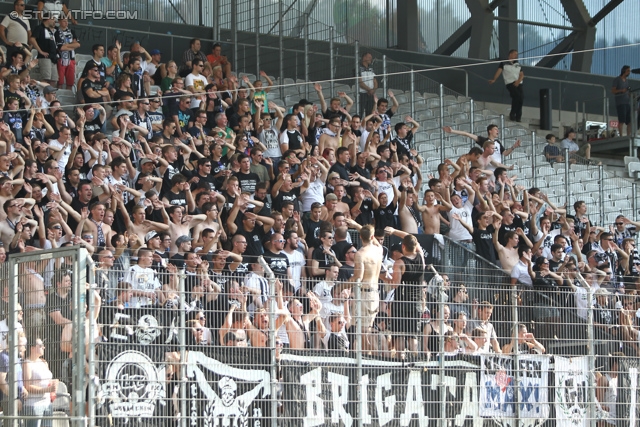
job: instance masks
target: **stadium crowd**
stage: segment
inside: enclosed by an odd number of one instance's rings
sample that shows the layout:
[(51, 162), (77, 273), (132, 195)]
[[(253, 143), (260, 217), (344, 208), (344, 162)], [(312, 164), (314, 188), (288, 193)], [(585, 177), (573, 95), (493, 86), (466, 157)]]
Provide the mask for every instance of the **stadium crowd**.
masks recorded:
[[(93, 59), (88, 61), (76, 86), (81, 107), (61, 105), (55, 94), (75, 65), (74, 50), (80, 46), (67, 22), (43, 19), (44, 34), (54, 30), (59, 74), (57, 82), (49, 75), (34, 80), (29, 73), (55, 55), (32, 60), (26, 43), (14, 42), (0, 68), (3, 109), (0, 136), (0, 263), (15, 254), (82, 244), (95, 258), (97, 287), (93, 289), (99, 341), (127, 340), (137, 323), (123, 320), (132, 309), (159, 317), (161, 312), (187, 311), (190, 345), (269, 346), (269, 298), (275, 285), (277, 347), (353, 352), (355, 321), (354, 285), (362, 280), (364, 352), (385, 358), (438, 353), (440, 336), (445, 338), (445, 353), (545, 353), (545, 346), (526, 328), (535, 314), (526, 308), (541, 304), (572, 312), (586, 323), (588, 305), (593, 305), (599, 336), (626, 343), (638, 352), (639, 322), (636, 289), (640, 262), (634, 238), (640, 224), (620, 216), (612, 226), (600, 227), (590, 223), (584, 202), (576, 202), (572, 211), (552, 204), (541, 189), (522, 187), (510, 172), (509, 154), (520, 147), (518, 140), (505, 147), (496, 124), (488, 127), (486, 136), (467, 134), (445, 126), (445, 132), (466, 135), (478, 144), (466, 154), (446, 161), (423, 177), (423, 159), (412, 141), (420, 125), (409, 116), (394, 126), (390, 125), (399, 105), (391, 90), (363, 117), (351, 113), (354, 101), (342, 91), (326, 101), (321, 84), (315, 84), (319, 106), (303, 99), (286, 109), (267, 100), (273, 82), (262, 72), (259, 80), (239, 79), (217, 43), (207, 55), (195, 38), (180, 59), (164, 61), (160, 50), (134, 43), (123, 57), (119, 41), (112, 46), (93, 45)], [(21, 264), (17, 291), (4, 270), (0, 306), (0, 389), (6, 392), (7, 332), (14, 327), (23, 331), (25, 407), (57, 388), (57, 380), (67, 381), (71, 342), (71, 267), (64, 258)], [(498, 336), (492, 322), (492, 284), (470, 283), (467, 276), (451, 283), (443, 273), (428, 283), (423, 277), (428, 268), (415, 234), (440, 234), (502, 268), (520, 288), (521, 320), (517, 349), (510, 336)], [(18, 325), (8, 325), (8, 293), (18, 291), (21, 308)], [(448, 302), (439, 314), (436, 288), (441, 279)], [(274, 283), (268, 280), (258, 259), (261, 255), (278, 280)], [(168, 361), (179, 362), (179, 353), (167, 351)], [(33, 44), (46, 53), (43, 36)], [(48, 367), (37, 365), (43, 354), (50, 362)], [(187, 274), (181, 296), (179, 273)], [(386, 247), (391, 235), (402, 242)], [(587, 288), (594, 290), (594, 301), (588, 301)], [(467, 258), (451, 261), (464, 268)]]

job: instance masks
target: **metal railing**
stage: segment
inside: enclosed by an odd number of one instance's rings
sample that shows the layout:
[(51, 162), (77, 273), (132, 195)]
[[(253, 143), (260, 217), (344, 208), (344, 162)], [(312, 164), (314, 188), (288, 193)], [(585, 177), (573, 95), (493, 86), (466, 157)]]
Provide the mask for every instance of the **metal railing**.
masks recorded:
[[(35, 262), (63, 262), (51, 277), (46, 310), (67, 314), (65, 303), (72, 294), (71, 322), (79, 333), (58, 332), (52, 315), (34, 323), (40, 308), (23, 304), (24, 329), (29, 339), (44, 339), (44, 353), (54, 377), (67, 385), (70, 396), (60, 393), (52, 401), (57, 412), (33, 415), (31, 419), (62, 419), (74, 425), (106, 425), (137, 420), (144, 423), (173, 422), (179, 425), (236, 421), (256, 425), (319, 425), (340, 420), (346, 425), (383, 425), (393, 421), (408, 425), (433, 420), (439, 425), (496, 419), (515, 421), (564, 419), (576, 410), (588, 426), (608, 416), (604, 408), (614, 402), (596, 402), (606, 388), (596, 377), (618, 372), (617, 422), (622, 426), (635, 411), (638, 355), (635, 296), (596, 293), (595, 305), (580, 303), (593, 299), (595, 280), (587, 274), (582, 282), (570, 268), (562, 275), (567, 284), (561, 287), (541, 274), (531, 285), (513, 284), (511, 277), (471, 248), (445, 238), (440, 243), (433, 236), (416, 235), (430, 266), (406, 304), (399, 297), (414, 285), (385, 280), (379, 290), (381, 304), (371, 329), (363, 300), (371, 285), (348, 283), (326, 276), (324, 280), (303, 280), (302, 292), (279, 286), (265, 262), (242, 280), (237, 274), (209, 272), (204, 267), (189, 274), (192, 264), (174, 274), (157, 270), (119, 270), (89, 263), (80, 248), (15, 256), (10, 265), (17, 280), (4, 281), (10, 291), (21, 285), (8, 307), (9, 322), (19, 321), (18, 299), (29, 299), (28, 271)], [(16, 366), (20, 349), (17, 332), (9, 335), (8, 352), (15, 355), (8, 366)], [(110, 274), (133, 281), (134, 299), (125, 286), (103, 279)], [(28, 363), (38, 363), (39, 341), (27, 342)], [(85, 290), (84, 264), (97, 285)], [(16, 384), (12, 396), (19, 396), (15, 370), (9, 369), (10, 384)], [(5, 412), (5, 423), (11, 424), (24, 417)], [(619, 321), (606, 324), (608, 312), (619, 313)], [(110, 302), (108, 289), (117, 288), (117, 299)], [(415, 312), (399, 311), (399, 303)], [(73, 346), (64, 345), (73, 336)], [(616, 361), (617, 371), (608, 367)], [(66, 262), (74, 272), (66, 272)]]

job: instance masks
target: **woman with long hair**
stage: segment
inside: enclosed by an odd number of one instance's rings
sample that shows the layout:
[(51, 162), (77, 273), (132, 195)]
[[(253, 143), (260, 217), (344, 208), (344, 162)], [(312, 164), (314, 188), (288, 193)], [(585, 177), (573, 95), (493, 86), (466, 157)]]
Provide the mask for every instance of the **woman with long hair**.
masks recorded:
[(22, 415), (29, 416), (43, 417), (40, 419), (26, 419), (26, 427), (51, 427), (53, 423), (50, 417), (53, 415), (51, 393), (55, 393), (58, 387), (59, 380), (54, 378), (44, 357), (45, 346), (42, 339), (38, 337), (28, 341), (28, 350), (22, 366), (24, 387), (29, 393), (23, 404), (23, 408)]

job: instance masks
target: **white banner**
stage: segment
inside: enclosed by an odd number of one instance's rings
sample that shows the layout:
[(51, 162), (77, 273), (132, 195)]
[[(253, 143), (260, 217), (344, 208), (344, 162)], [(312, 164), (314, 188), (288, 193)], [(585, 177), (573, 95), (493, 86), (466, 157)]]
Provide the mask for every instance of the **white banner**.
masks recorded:
[(518, 425), (515, 421), (516, 407), (515, 394), (518, 390), (518, 396), (520, 419), (520, 426), (532, 426), (540, 424), (549, 418), (549, 407), (548, 384), (549, 356), (531, 355), (521, 355), (518, 359), (518, 367), (520, 372), (519, 383), (516, 388), (514, 370), (515, 359), (511, 356), (489, 355), (481, 359), (480, 416), (492, 418), (499, 424), (503, 426), (514, 426)]
[(557, 356), (555, 358), (555, 393), (556, 421), (557, 427), (585, 427), (589, 424), (587, 411), (588, 393), (588, 361), (587, 357), (578, 357), (569, 359)]

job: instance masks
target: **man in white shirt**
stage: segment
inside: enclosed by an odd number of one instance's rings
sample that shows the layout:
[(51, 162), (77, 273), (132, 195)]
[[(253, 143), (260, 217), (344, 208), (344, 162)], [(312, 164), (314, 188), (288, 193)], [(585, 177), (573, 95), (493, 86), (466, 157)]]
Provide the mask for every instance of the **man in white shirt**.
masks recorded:
[(518, 56), (518, 51), (512, 48), (509, 52), (507, 61), (501, 63), (495, 73), (493, 79), (489, 80), (489, 84), (493, 84), (501, 74), (503, 74), (503, 78), (507, 89), (512, 99), (512, 103), (510, 113), (510, 120), (520, 122), (522, 114), (522, 108), (524, 100), (524, 93), (522, 83), (524, 76), (521, 66), (517, 60)]
[(315, 286), (313, 291), (323, 306), (323, 308), (332, 301), (332, 290), (336, 283), (337, 278), (339, 273), (339, 268), (336, 264), (332, 264), (325, 269), (325, 280), (318, 282)]
[(153, 255), (152, 250), (145, 248), (141, 248), (138, 252), (138, 264), (129, 268), (125, 280), (132, 285), (133, 296), (129, 303), (131, 307), (138, 307), (153, 306), (157, 301), (160, 305), (164, 305), (164, 296), (161, 290), (162, 286), (158, 279), (154, 270), (150, 268), (153, 262)]
[(201, 100), (201, 96), (205, 94), (205, 88), (208, 83), (206, 77), (200, 74), (204, 66), (204, 62), (200, 59), (194, 59), (192, 63), (193, 68), (191, 73), (185, 78), (185, 87), (195, 95), (191, 97), (190, 110), (196, 110), (199, 108)]
[(288, 257), (291, 274), (291, 281), (295, 290), (295, 294), (298, 294), (303, 285), (303, 281), (306, 281), (306, 267), (305, 269), (306, 262), (303, 253), (298, 249), (299, 239), (298, 234), (294, 231), (289, 230), (284, 233), (285, 245), (283, 252)]
[(70, 127), (64, 126), (60, 128), (58, 140), (49, 140), (49, 149), (55, 153), (52, 153), (52, 157), (56, 159), (58, 163), (58, 167), (61, 173), (65, 174), (65, 169), (72, 151), (72, 143), (71, 132)]

